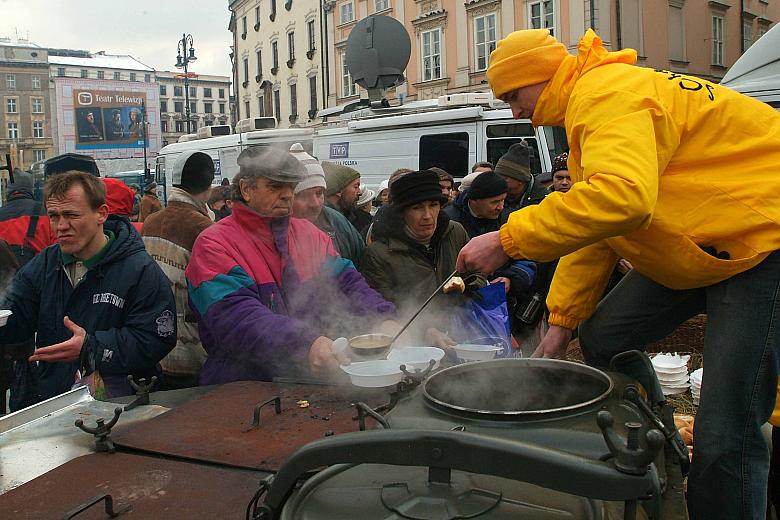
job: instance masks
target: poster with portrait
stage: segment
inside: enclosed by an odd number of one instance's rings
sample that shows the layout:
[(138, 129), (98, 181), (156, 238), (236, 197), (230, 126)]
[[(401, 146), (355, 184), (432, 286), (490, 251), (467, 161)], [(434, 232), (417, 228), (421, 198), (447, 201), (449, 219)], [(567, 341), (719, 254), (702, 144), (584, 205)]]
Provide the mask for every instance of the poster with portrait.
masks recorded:
[(75, 121), (76, 125), (76, 149), (119, 148), (144, 148), (143, 107), (146, 103), (146, 93), (96, 90), (73, 89)]

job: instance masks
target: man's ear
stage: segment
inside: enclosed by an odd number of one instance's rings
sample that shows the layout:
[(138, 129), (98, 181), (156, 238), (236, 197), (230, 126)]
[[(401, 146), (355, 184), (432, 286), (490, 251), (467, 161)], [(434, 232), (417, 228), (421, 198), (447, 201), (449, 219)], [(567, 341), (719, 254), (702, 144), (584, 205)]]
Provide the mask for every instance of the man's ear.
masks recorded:
[(107, 205), (103, 203), (97, 210), (98, 215), (99, 213), (99, 224), (104, 224), (106, 221), (109, 214), (109, 210)]

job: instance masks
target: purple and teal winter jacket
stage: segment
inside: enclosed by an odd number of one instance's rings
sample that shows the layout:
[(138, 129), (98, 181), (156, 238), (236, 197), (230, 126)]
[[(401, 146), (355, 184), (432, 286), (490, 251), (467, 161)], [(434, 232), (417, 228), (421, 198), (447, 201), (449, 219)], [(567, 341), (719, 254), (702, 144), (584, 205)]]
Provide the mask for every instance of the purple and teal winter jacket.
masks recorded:
[(329, 237), (304, 219), (263, 217), (244, 204), (233, 205), (233, 214), (205, 230), (196, 240), (186, 272), (191, 306), (198, 318), (200, 336), (208, 357), (199, 377), (202, 385), (244, 380), (270, 380), (278, 376), (293, 376), (308, 365), (308, 350), (316, 338), (372, 332), (379, 322), (394, 318), (395, 307), (370, 288), (351, 262), (338, 256)]

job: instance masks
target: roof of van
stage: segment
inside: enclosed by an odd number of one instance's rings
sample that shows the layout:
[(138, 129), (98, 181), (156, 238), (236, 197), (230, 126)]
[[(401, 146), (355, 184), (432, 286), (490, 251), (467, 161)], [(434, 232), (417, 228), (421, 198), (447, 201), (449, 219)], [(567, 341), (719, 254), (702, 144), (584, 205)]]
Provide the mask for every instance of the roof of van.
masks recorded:
[(735, 63), (728, 71), (722, 80), (720, 84), (742, 92), (752, 92), (770, 90), (780, 90), (780, 23), (772, 28), (752, 45)]

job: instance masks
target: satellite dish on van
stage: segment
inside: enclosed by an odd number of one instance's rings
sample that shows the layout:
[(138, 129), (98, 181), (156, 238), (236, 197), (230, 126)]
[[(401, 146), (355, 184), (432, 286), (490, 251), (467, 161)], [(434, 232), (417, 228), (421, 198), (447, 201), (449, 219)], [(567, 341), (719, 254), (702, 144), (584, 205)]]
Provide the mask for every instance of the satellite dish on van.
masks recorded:
[(409, 61), (411, 50), (411, 40), (403, 24), (394, 18), (382, 15), (375, 15), (362, 19), (351, 31), (347, 42), (345, 62), (354, 82), (367, 90), (369, 94), (369, 100), (373, 102), (381, 100), (384, 90), (390, 87), (399, 85), (405, 81), (403, 73)]

